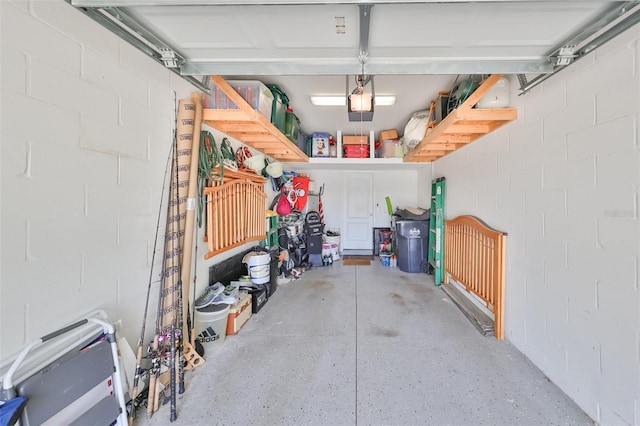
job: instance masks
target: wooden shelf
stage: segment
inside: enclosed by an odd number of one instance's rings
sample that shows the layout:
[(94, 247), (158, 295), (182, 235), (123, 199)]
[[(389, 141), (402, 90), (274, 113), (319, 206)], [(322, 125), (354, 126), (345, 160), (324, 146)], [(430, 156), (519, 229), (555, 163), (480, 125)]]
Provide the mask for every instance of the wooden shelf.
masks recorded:
[(237, 105), (239, 109), (203, 109), (203, 121), (210, 126), (243, 143), (281, 162), (309, 162), (309, 157), (281, 132), (264, 116), (250, 105), (220, 76), (211, 76), (212, 82), (225, 93), (227, 97)]
[(495, 84), (503, 75), (495, 74), (489, 77), (471, 94), (467, 100), (454, 110), (433, 129), (425, 135), (423, 139), (415, 148), (405, 155), (404, 162), (431, 162), (460, 148), (512, 121), (517, 120), (517, 109), (513, 108), (479, 109), (472, 108)]
[[(431, 162), (460, 148), (512, 121), (517, 120), (517, 108), (478, 109), (473, 107), (495, 84), (503, 75), (495, 74), (487, 78), (469, 97), (465, 102), (452, 112), (433, 129), (427, 133), (421, 142), (411, 151), (404, 156), (402, 163)], [(211, 80), (231, 101), (237, 105), (239, 109), (203, 109), (203, 121), (210, 126), (239, 141), (281, 162), (309, 163), (309, 157), (280, 131), (265, 117), (250, 105), (220, 76), (212, 76)]]

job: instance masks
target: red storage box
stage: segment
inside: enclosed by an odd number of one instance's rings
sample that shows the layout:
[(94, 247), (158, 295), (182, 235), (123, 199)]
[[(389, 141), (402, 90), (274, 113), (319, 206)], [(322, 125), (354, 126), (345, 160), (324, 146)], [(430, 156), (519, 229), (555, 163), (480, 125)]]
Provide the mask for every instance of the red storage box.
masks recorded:
[(369, 145), (345, 145), (344, 149), (345, 153), (344, 158), (369, 158)]

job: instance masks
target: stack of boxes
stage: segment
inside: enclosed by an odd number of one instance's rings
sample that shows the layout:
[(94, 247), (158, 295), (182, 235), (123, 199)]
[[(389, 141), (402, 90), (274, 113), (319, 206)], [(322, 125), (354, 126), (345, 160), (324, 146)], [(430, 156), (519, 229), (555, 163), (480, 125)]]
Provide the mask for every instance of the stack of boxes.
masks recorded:
[(370, 152), (368, 136), (362, 135), (360, 136), (343, 136), (342, 141), (344, 148), (344, 158), (370, 158)]

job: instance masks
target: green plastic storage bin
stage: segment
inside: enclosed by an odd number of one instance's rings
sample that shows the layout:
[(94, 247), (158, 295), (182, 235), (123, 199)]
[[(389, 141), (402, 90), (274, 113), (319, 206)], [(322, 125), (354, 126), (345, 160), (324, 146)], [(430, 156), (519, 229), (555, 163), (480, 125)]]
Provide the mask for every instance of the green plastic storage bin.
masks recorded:
[(313, 139), (312, 135), (308, 135), (306, 136), (305, 145), (305, 153), (308, 157), (312, 157), (312, 145)]
[(300, 129), (298, 133), (298, 137), (296, 141), (296, 144), (300, 150), (306, 153), (307, 146), (306, 142), (307, 138), (307, 135)]
[(285, 133), (286, 117), (286, 113), (289, 102), (288, 98), (285, 92), (278, 86), (274, 84), (270, 84), (266, 86), (271, 90), (274, 97), (273, 101), (273, 105), (271, 113), (271, 123), (276, 127), (283, 133)]
[(285, 129), (284, 133), (288, 138), (294, 142), (297, 141), (300, 128), (300, 121), (293, 111), (287, 110), (286, 113), (285, 125)]

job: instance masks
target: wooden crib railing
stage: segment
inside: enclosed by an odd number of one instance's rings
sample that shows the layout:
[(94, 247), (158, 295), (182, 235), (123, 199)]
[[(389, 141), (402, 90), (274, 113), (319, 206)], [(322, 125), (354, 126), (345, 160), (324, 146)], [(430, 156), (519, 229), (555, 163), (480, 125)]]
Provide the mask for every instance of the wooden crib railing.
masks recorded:
[(497, 339), (504, 339), (504, 295), (505, 273), (505, 241), (506, 233), (491, 228), (476, 217), (466, 215), (445, 221), (445, 243), (444, 258), (445, 270), (444, 279), (447, 284), (450, 278), (481, 299), (489, 310), (494, 313), (494, 334)]
[(266, 209), (266, 195), (263, 190), (263, 186), (248, 179), (232, 179), (220, 185), (205, 188), (204, 193), (206, 197), (207, 209), (206, 231), (208, 248), (205, 259), (210, 258), (222, 252), (241, 245), (247, 242), (265, 239), (266, 231), (265, 213)]

